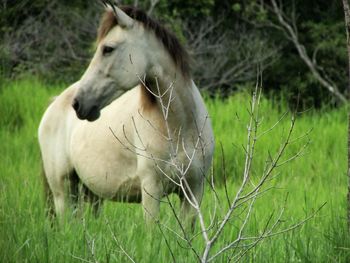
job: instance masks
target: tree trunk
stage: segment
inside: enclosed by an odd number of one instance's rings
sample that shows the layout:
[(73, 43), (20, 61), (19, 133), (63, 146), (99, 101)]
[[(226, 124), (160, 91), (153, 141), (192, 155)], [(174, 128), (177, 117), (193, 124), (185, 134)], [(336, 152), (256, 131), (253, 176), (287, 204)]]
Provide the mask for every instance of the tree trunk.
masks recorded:
[[(348, 61), (348, 98), (350, 94), (350, 10), (348, 0), (342, 0), (345, 18), (345, 24), (347, 37), (347, 41)], [(350, 114), (348, 111), (348, 158), (347, 156), (348, 164), (348, 171), (347, 176), (348, 174), (348, 184), (347, 203), (347, 209), (348, 227), (349, 233), (350, 231)], [(349, 107), (348, 110), (349, 112)]]

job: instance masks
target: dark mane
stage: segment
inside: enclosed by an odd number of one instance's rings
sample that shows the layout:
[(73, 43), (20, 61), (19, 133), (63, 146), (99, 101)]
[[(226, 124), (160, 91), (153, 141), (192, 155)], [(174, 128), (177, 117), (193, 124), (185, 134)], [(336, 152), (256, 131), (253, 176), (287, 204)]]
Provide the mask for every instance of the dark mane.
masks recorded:
[[(189, 58), (188, 54), (175, 35), (168, 30), (158, 22), (150, 17), (143, 11), (137, 8), (130, 6), (122, 6), (121, 9), (128, 15), (137, 21), (143, 24), (147, 30), (152, 30), (155, 34), (158, 39), (169, 53), (172, 59), (182, 72), (184, 76), (188, 78), (190, 75), (190, 67)], [(106, 11), (103, 16), (99, 27), (97, 41), (100, 42), (108, 33), (113, 27), (117, 25), (117, 21), (112, 11)]]

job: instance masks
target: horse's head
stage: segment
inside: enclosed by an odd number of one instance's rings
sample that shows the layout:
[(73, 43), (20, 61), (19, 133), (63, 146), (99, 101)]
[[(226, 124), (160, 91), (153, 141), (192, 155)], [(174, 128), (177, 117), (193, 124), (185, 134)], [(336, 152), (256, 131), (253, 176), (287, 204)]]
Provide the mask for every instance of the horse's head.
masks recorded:
[(97, 49), (88, 68), (81, 78), (78, 90), (73, 100), (72, 105), (79, 119), (85, 119), (93, 121), (99, 118), (101, 109), (110, 103), (128, 90), (134, 87), (139, 83), (141, 78), (147, 73), (146, 70), (149, 66), (151, 57), (149, 50), (154, 48), (152, 38), (147, 35), (143, 25), (128, 15), (121, 9), (115, 6), (110, 6), (102, 20), (99, 32)]

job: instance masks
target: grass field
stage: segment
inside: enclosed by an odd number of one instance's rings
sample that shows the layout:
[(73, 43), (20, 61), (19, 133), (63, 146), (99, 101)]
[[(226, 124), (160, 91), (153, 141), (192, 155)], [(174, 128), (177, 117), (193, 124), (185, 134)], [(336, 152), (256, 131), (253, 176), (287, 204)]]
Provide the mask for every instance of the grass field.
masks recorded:
[[(143, 220), (141, 205), (106, 202), (100, 217), (96, 219), (86, 212), (80, 219), (67, 214), (66, 223), (59, 228), (51, 227), (50, 223), (45, 217), (39, 150), (37, 140), (37, 129), (40, 119), (52, 96), (57, 94), (65, 87), (61, 86), (47, 88), (37, 80), (26, 80), (8, 83), (0, 88), (0, 139), (1, 143), (0, 172), (0, 262), (128, 262), (126, 255), (121, 251), (123, 247), (136, 262), (172, 262), (173, 260), (166, 243), (170, 246), (177, 262), (196, 262), (194, 255), (182, 240), (166, 229), (155, 226), (146, 227)], [(315, 216), (300, 227), (287, 233), (264, 240), (241, 259), (245, 262), (350, 262), (350, 239), (347, 232), (346, 219), (346, 196), (347, 188), (346, 165), (346, 142), (347, 116), (345, 107), (337, 110), (308, 111), (298, 117), (293, 138), (297, 138), (311, 130), (310, 135), (290, 145), (283, 160), (287, 159), (309, 140), (311, 142), (302, 156), (276, 170), (273, 179), (265, 186), (274, 188), (258, 199), (251, 218), (245, 230), (246, 235), (257, 235), (264, 227), (269, 217), (276, 218), (288, 195), (283, 216), (278, 229), (282, 229), (298, 222), (310, 215), (324, 203), (327, 203)], [(248, 94), (240, 93), (224, 101), (217, 99), (206, 99), (212, 120), (217, 144), (214, 165), (214, 174), (219, 195), (223, 197), (216, 216), (220, 217), (227, 206), (224, 197), (222, 156), (219, 144), (223, 145), (228, 182), (228, 193), (232, 197), (241, 179), (244, 163), (244, 151), (242, 146), (246, 143), (246, 129), (249, 116), (248, 110), (250, 98)], [(290, 124), (289, 113), (277, 127), (262, 137), (257, 143), (252, 172), (253, 182), (262, 172), (262, 168), (269, 153), (274, 154), (285, 137)], [(260, 131), (268, 129), (287, 111), (282, 102), (271, 102), (263, 98), (261, 102), (260, 114), (263, 118)], [(240, 215), (236, 215), (230, 222), (214, 249), (213, 253), (229, 241), (234, 239), (241, 221)], [(208, 222), (214, 205), (212, 195), (207, 186), (202, 208)], [(169, 208), (166, 204), (161, 207), (161, 222), (176, 229), (176, 224)], [(203, 243), (200, 235), (193, 239), (193, 245), (200, 253), (203, 248)], [(227, 262), (229, 257), (238, 253), (237, 249), (217, 258), (216, 262)]]

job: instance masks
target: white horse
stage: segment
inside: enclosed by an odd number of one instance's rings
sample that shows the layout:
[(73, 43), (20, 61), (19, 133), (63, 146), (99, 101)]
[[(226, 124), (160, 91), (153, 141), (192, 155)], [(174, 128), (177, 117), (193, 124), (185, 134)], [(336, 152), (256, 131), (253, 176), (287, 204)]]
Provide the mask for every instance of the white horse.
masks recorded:
[(158, 216), (161, 197), (177, 192), (181, 200), (181, 210), (184, 217), (193, 219), (201, 201), (206, 173), (211, 164), (214, 146), (214, 139), (210, 120), (202, 98), (190, 75), (187, 54), (175, 36), (158, 23), (136, 8), (109, 6), (102, 19), (98, 35), (98, 46), (90, 64), (80, 80), (68, 88), (53, 101), (44, 114), (39, 127), (39, 139), (45, 175), (53, 201), (56, 214), (61, 217), (64, 213), (66, 200), (65, 179), (70, 178), (73, 195), (77, 192), (77, 182), (81, 182), (87, 190), (99, 199), (130, 202), (142, 202), (146, 219), (151, 220)]

